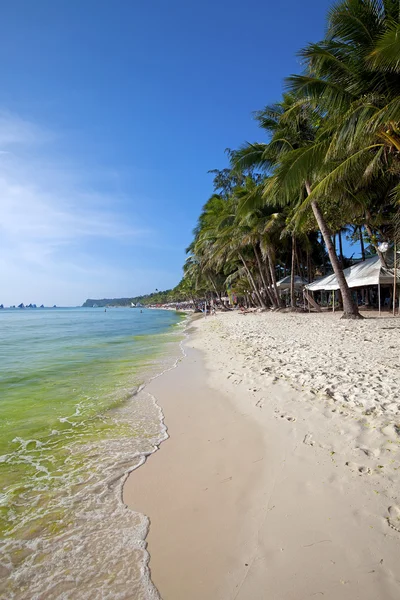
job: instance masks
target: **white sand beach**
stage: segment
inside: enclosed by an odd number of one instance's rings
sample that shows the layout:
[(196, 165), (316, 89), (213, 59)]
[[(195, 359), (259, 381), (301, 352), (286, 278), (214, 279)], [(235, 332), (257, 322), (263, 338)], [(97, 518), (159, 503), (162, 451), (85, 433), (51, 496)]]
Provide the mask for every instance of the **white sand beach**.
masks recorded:
[(315, 597), (331, 600), (394, 600), (400, 597), (400, 518), (399, 453), (400, 432), (399, 367), (399, 319), (370, 315), (363, 321), (340, 321), (340, 315), (263, 313), (242, 315), (230, 313), (195, 320), (186, 345), (188, 354), (174, 370), (151, 382), (147, 390), (155, 395), (163, 410), (170, 437), (142, 468), (132, 473), (124, 488), (124, 498), (129, 506), (149, 516), (151, 525), (148, 537), (151, 576), (163, 600), (196, 600), (202, 598), (229, 600), (298, 600)]

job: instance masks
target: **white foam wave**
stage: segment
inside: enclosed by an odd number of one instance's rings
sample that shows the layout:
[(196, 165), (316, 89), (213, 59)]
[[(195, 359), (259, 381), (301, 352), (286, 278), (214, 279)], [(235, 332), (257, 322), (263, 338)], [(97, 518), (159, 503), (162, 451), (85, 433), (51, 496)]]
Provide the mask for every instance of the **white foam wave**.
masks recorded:
[[(36, 473), (35, 481), (20, 496), (20, 500), (30, 504), (32, 509), (22, 516), (17, 512), (10, 517), (15, 524), (12, 534), (0, 542), (0, 575), (4, 574), (0, 584), (0, 596), (12, 600), (64, 599), (101, 600), (159, 600), (159, 595), (150, 578), (146, 538), (149, 526), (148, 518), (127, 508), (122, 499), (123, 486), (130, 473), (145, 463), (147, 457), (154, 453), (168, 436), (163, 413), (155, 398), (141, 385), (132, 398), (112, 414), (113, 422), (131, 425), (136, 435), (81, 444), (76, 441), (76, 431), (67, 450), (67, 469), (51, 474), (44, 464), (51, 459), (51, 451), (61, 432), (53, 430), (45, 443), (16, 437), (17, 450), (5, 459), (32, 465)], [(176, 367), (185, 355), (182, 340), (179, 345), (179, 354), (174, 360), (168, 359), (163, 370), (150, 377), (149, 382)], [(72, 419), (80, 414), (78, 405), (74, 415), (60, 418), (60, 422), (75, 425)]]

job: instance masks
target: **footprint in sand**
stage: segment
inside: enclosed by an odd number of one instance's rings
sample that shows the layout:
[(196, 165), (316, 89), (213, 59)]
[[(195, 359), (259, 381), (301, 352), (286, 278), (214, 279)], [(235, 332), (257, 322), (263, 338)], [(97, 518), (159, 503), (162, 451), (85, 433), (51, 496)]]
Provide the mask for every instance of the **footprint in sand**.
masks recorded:
[(358, 448), (367, 456), (370, 458), (378, 458), (380, 455), (381, 454), (379, 449), (371, 449), (363, 447)]
[(387, 519), (389, 526), (393, 529), (399, 533), (400, 533), (400, 507), (396, 505), (393, 505), (388, 508), (389, 516)]
[(361, 475), (367, 474), (371, 474), (371, 470), (367, 467), (358, 465), (356, 463), (350, 462), (346, 462), (345, 464), (354, 472), (355, 472)]
[(307, 433), (303, 440), (303, 443), (307, 445), (313, 446), (315, 445), (315, 441), (312, 439), (312, 435), (311, 433)]
[(271, 370), (271, 368), (269, 367), (264, 367), (260, 369), (259, 373), (260, 375), (264, 375), (270, 372)]
[(281, 414), (280, 416), (283, 420), (283, 418), (290, 422), (295, 422), (296, 420), (296, 418), (292, 416), (288, 415)]

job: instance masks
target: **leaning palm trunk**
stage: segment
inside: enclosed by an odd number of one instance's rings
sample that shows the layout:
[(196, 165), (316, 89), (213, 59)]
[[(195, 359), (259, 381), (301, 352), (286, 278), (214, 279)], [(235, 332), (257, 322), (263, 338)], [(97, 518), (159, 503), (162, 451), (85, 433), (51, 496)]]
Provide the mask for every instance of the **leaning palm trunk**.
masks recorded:
[(278, 308), (279, 307), (283, 305), (279, 296), (279, 292), (277, 286), (273, 256), (270, 248), (268, 248), (267, 251), (267, 256), (270, 274), (272, 282), (274, 292)]
[(291, 309), (295, 309), (296, 305), (295, 298), (295, 270), (296, 248), (296, 241), (295, 236), (296, 235), (292, 234), (292, 249), (291, 272), (290, 289), (291, 299)]
[[(326, 223), (317, 201), (312, 200), (311, 205), (314, 215), (328, 251), (329, 257), (341, 292), (343, 303), (343, 313), (342, 318), (351, 319), (363, 318), (360, 314), (356, 305), (353, 301), (352, 296), (343, 272), (340, 266), (338, 258), (335, 249), (333, 245), (331, 235), (327, 223)], [(308, 194), (312, 193), (310, 184), (306, 181), (306, 189)]]
[(222, 307), (223, 306), (224, 306), (222, 302), (222, 298), (220, 293), (217, 288), (213, 278), (210, 274), (209, 277), (209, 278), (217, 296), (219, 301)]
[(261, 264), (257, 249), (255, 244), (253, 244), (253, 250), (256, 260), (260, 277), (263, 285), (266, 290), (268, 287), (265, 280), (264, 275)]
[(276, 307), (276, 301), (271, 292), (269, 288), (269, 283), (265, 279), (263, 268), (260, 258), (259, 253), (255, 244), (253, 244), (253, 248), (254, 252), (257, 262), (258, 268), (266, 293), (267, 296), (272, 305)]
[(273, 284), (269, 267), (269, 262), (267, 257), (266, 265), (265, 270), (265, 274), (268, 284), (268, 294), (271, 300), (271, 302), (274, 308), (279, 308), (280, 305), (277, 302), (274, 292)]
[(261, 307), (261, 308), (265, 309), (267, 308), (261, 295), (256, 284), (252, 274), (242, 254), (239, 252), (238, 254), (243, 264), (248, 278), (259, 302)]
[(265, 273), (267, 280), (268, 284), (267, 293), (268, 297), (273, 308), (279, 308), (279, 306), (277, 303), (275, 296), (273, 292), (272, 282), (270, 276), (270, 274), (268, 268), (265, 269)]

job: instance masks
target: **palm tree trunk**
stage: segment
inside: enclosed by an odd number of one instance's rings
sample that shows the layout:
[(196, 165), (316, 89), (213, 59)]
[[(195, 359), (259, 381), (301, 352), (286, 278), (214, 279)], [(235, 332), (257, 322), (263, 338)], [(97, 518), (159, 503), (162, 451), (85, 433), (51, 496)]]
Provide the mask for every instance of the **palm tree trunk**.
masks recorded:
[(272, 252), (270, 248), (268, 248), (267, 251), (267, 256), (270, 274), (273, 288), (277, 304), (278, 307), (282, 306), (282, 303), (279, 296), (279, 292), (277, 286), (276, 277)]
[(262, 308), (266, 309), (267, 308), (254, 280), (253, 276), (242, 254), (239, 252), (238, 254), (243, 264), (246, 271), (247, 276), (249, 280), (250, 281), (261, 307)]
[(340, 261), (341, 268), (343, 269), (344, 267), (343, 247), (342, 244), (342, 233), (340, 229), (338, 233), (339, 243)]
[[(329, 229), (318, 204), (315, 200), (312, 200), (311, 206), (320, 231), (326, 245), (329, 256), (342, 296), (344, 312), (342, 318), (354, 319), (363, 318), (359, 313), (358, 306), (353, 302), (352, 295), (338, 260)], [(311, 186), (307, 181), (306, 184), (307, 193), (311, 194)]]
[(291, 269), (290, 291), (291, 297), (291, 309), (295, 309), (296, 304), (295, 299), (295, 270), (296, 248), (296, 239), (294, 234), (292, 234), (292, 246)]
[[(247, 308), (257, 307), (257, 306), (254, 301), (252, 293), (251, 294), (250, 290), (246, 296), (247, 302)], [(252, 286), (250, 280), (247, 278), (249, 285), (250, 289)]]
[(279, 308), (279, 306), (277, 303), (276, 298), (274, 292), (273, 282), (272, 281), (269, 266), (268, 256), (265, 261), (266, 263), (265, 274), (268, 284), (268, 290), (269, 296), (271, 299), (272, 304), (274, 308)]
[(361, 249), (362, 261), (365, 261), (366, 257), (365, 256), (365, 248), (364, 244), (362, 227), (360, 224), (359, 228), (360, 242)]
[(307, 252), (307, 280), (309, 284), (312, 280), (311, 273), (311, 262), (310, 253), (308, 249)]
[(325, 252), (324, 250), (322, 258), (323, 266), (323, 274), (325, 277), (326, 273), (326, 265), (325, 256)]
[(255, 244), (253, 244), (253, 249), (257, 264), (259, 273), (264, 289), (267, 290), (268, 288), (267, 284), (265, 280), (263, 271), (261, 263), (257, 249)]
[(272, 304), (273, 308), (277, 308), (279, 307), (277, 304), (275, 296), (273, 292), (273, 284), (271, 279), (270, 272), (268, 266), (266, 266), (265, 270), (265, 274), (268, 284), (268, 295)]
[(215, 283), (214, 280), (211, 275), (208, 275), (209, 278), (211, 282), (217, 296), (221, 305), (223, 305), (221, 295), (217, 288)]
[(297, 274), (303, 278), (301, 279), (305, 279), (304, 262), (304, 258), (303, 251), (297, 245), (296, 247), (296, 258)]
[(265, 290), (269, 300), (271, 302), (272, 306), (276, 306), (276, 302), (272, 295), (270, 290), (269, 287), (269, 282), (267, 283), (265, 279), (261, 261), (259, 255), (259, 253), (255, 244), (253, 244), (253, 248), (254, 252), (257, 262), (259, 271), (263, 284)]

